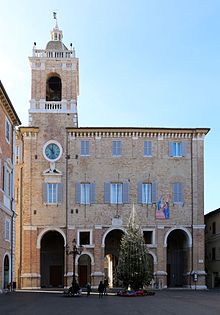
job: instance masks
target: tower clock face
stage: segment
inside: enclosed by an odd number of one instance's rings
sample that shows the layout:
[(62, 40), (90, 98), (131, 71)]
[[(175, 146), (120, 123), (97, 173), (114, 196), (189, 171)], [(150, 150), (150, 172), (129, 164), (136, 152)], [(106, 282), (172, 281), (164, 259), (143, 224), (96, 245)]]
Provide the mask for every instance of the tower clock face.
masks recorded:
[(43, 152), (46, 159), (50, 161), (56, 161), (60, 158), (62, 153), (62, 149), (58, 142), (53, 141), (49, 141), (44, 147), (44, 152)]

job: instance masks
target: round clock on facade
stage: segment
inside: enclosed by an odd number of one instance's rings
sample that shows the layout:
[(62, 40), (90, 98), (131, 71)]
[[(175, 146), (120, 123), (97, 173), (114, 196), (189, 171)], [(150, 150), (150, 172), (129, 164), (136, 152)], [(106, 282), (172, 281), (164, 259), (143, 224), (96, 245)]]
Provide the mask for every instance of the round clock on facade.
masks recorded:
[(52, 141), (47, 142), (44, 146), (43, 152), (44, 156), (47, 160), (55, 162), (56, 161), (61, 157), (62, 152), (62, 148), (60, 144), (56, 141), (54, 140), (50, 140)]

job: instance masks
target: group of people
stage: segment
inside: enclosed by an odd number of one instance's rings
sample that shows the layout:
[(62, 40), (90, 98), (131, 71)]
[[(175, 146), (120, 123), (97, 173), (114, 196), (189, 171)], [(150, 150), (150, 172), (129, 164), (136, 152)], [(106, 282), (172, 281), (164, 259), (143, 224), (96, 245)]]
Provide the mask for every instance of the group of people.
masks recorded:
[[(81, 290), (79, 285), (75, 278), (72, 282), (72, 286), (70, 287), (66, 293), (69, 295), (81, 295)], [(98, 288), (99, 298), (101, 298), (104, 296), (102, 295), (107, 295), (108, 281), (107, 277), (106, 279), (105, 277), (104, 281), (100, 281)], [(91, 284), (89, 283), (87, 283), (86, 288), (87, 292), (87, 296), (89, 296), (92, 290), (91, 288)]]
[(100, 281), (98, 288), (99, 296), (100, 299), (101, 297), (102, 299), (103, 295), (107, 295), (108, 280), (109, 279), (105, 278), (103, 283), (103, 281)]

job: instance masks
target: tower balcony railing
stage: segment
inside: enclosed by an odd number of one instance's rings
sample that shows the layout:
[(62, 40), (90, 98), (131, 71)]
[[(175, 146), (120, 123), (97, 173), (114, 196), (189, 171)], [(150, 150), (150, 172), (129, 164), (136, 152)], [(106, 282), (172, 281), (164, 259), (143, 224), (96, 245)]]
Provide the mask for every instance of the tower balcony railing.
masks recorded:
[(38, 101), (34, 100), (31, 100), (30, 103), (30, 111), (33, 112), (70, 112), (74, 113), (77, 112), (77, 108), (76, 101), (74, 100), (69, 101), (65, 100), (59, 101), (48, 101), (42, 100)]
[(53, 59), (57, 58), (62, 59), (66, 59), (75, 58), (75, 51), (74, 49), (65, 51), (66, 50), (49, 50), (35, 49), (34, 47), (33, 52), (33, 57), (44, 58), (49, 58)]

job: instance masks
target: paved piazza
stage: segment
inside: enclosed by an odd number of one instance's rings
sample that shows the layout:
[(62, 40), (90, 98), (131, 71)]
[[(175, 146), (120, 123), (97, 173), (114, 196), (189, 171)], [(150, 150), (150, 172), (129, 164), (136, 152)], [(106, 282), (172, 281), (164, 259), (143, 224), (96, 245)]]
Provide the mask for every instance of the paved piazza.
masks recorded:
[(88, 297), (84, 295), (80, 297), (64, 297), (59, 293), (38, 293), (16, 292), (0, 295), (0, 315), (33, 315), (37, 314), (44, 315), (70, 314), (85, 315), (140, 315), (144, 314), (151, 315), (162, 314), (167, 314), (179, 315), (177, 314), (192, 315), (198, 314), (201, 315), (212, 315), (220, 314), (220, 291), (193, 291), (173, 290), (157, 291), (155, 296), (137, 297), (129, 297), (106, 296), (99, 300), (98, 295), (92, 295)]

